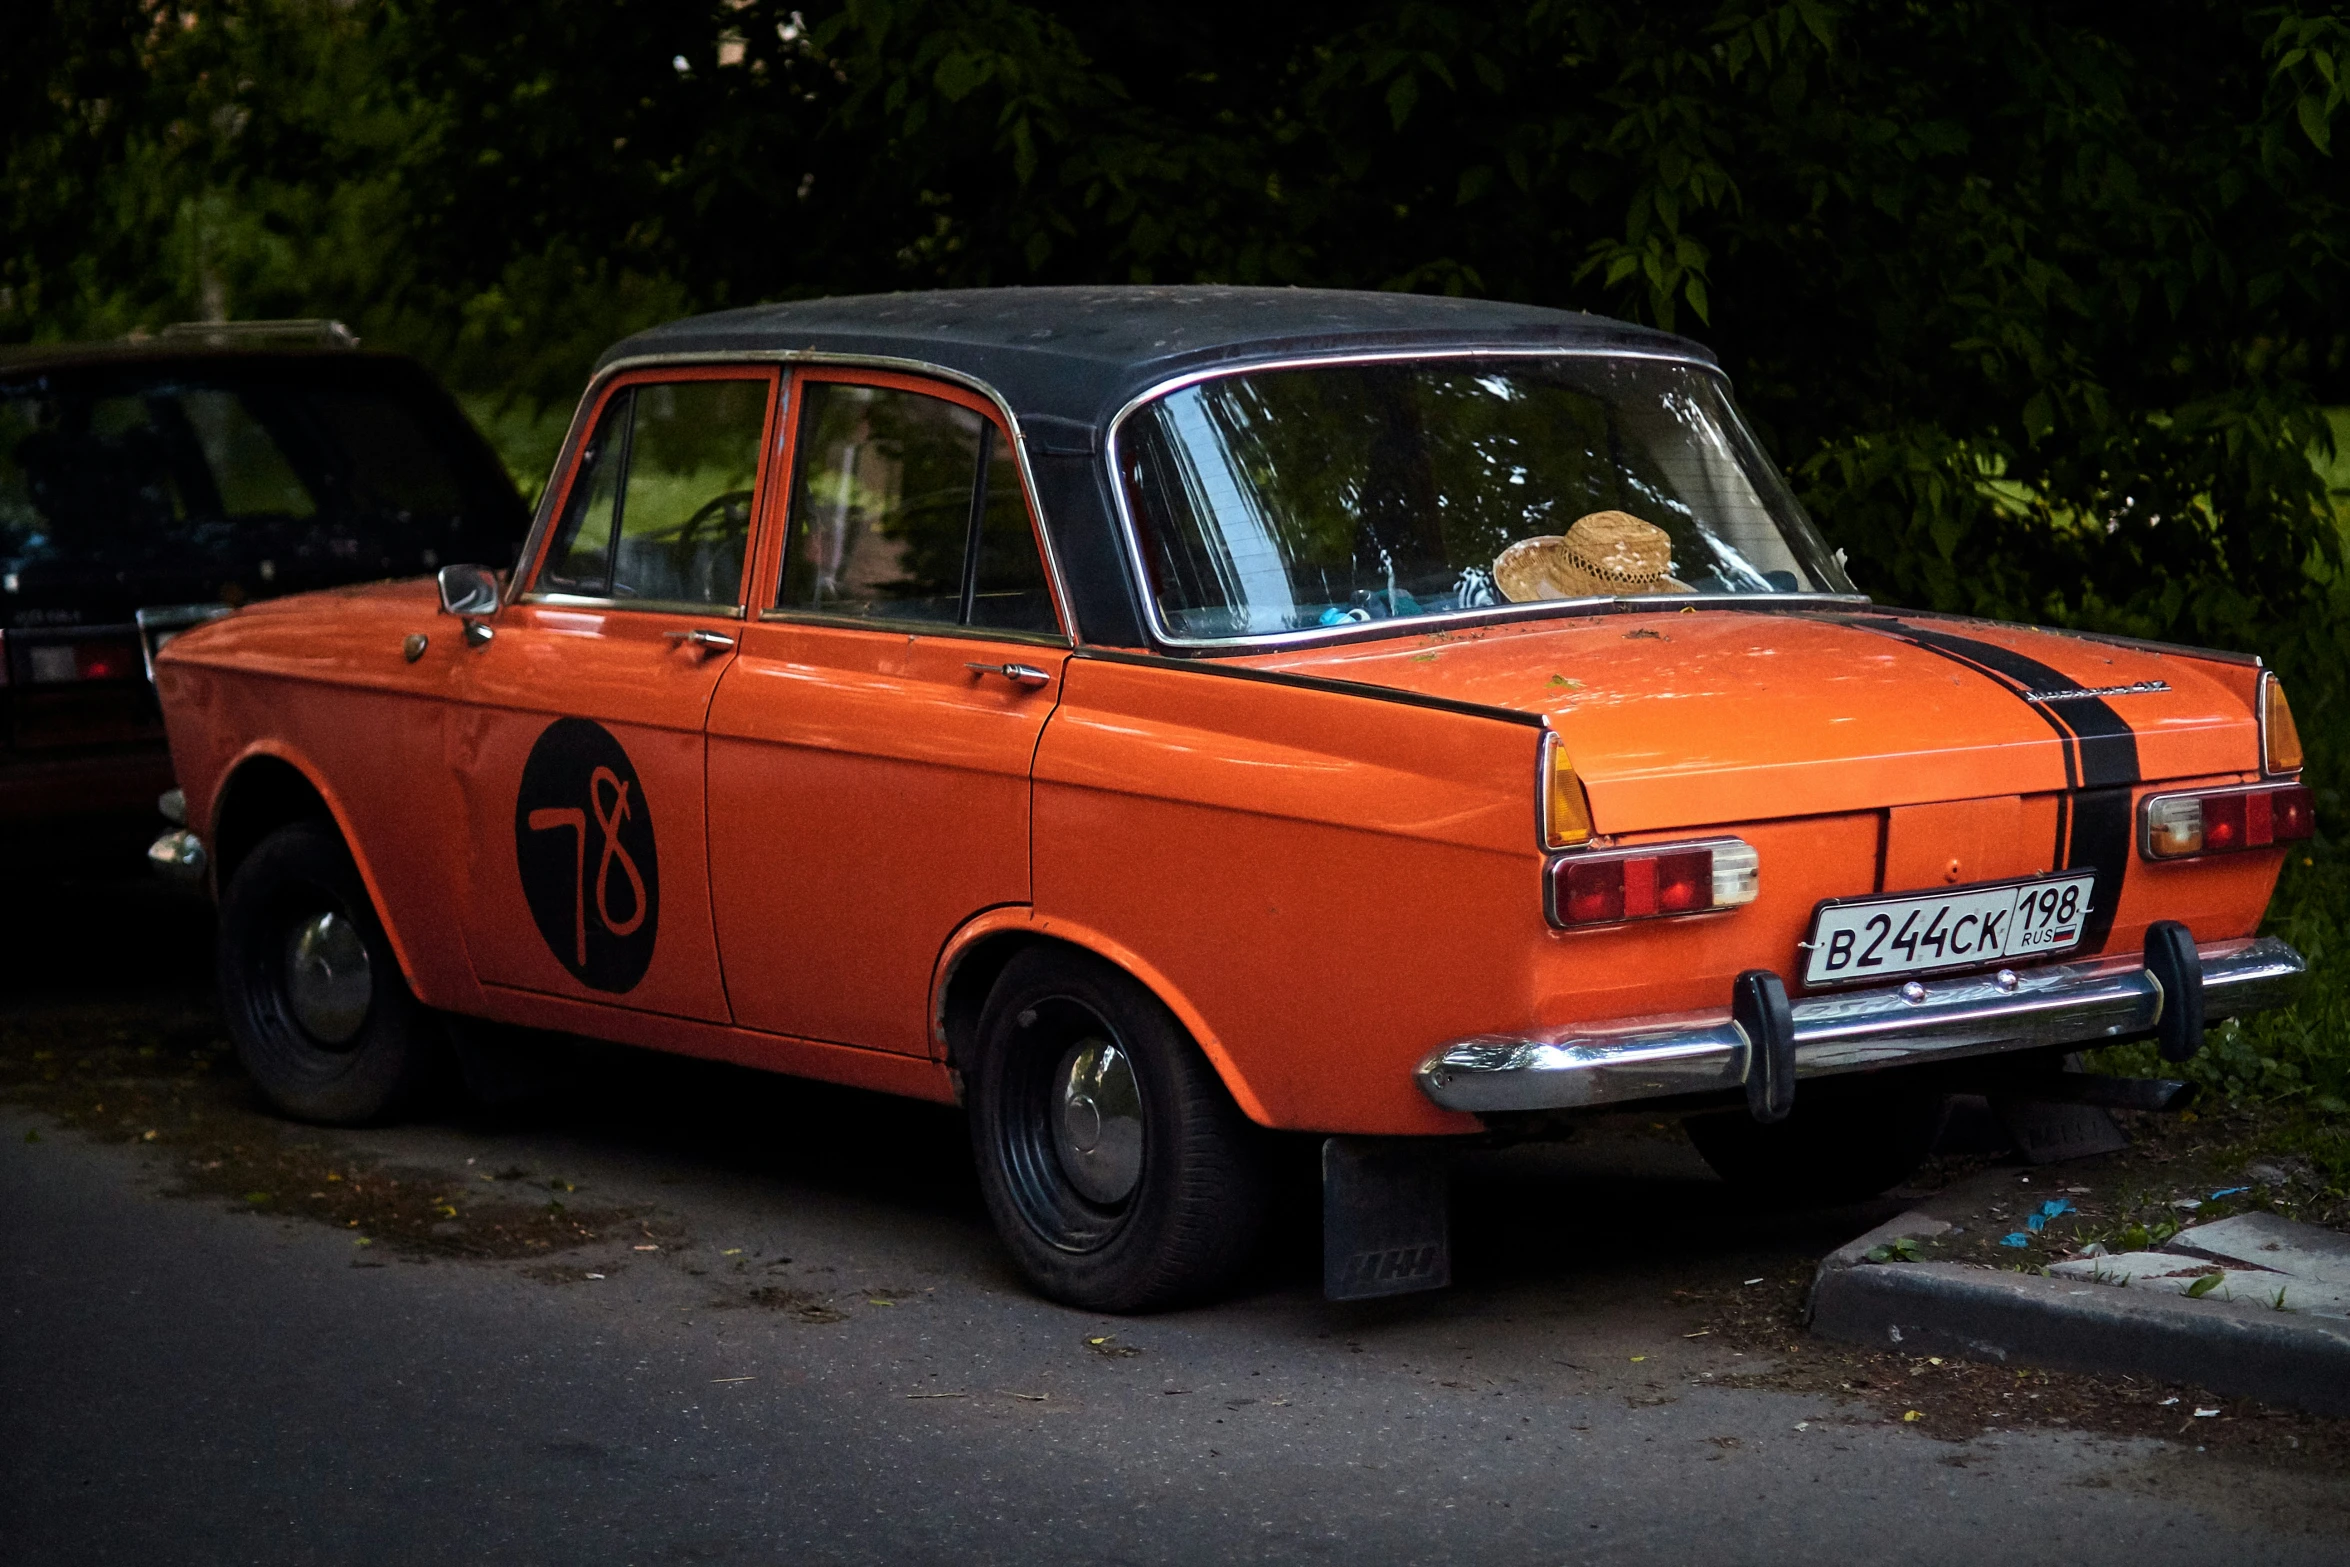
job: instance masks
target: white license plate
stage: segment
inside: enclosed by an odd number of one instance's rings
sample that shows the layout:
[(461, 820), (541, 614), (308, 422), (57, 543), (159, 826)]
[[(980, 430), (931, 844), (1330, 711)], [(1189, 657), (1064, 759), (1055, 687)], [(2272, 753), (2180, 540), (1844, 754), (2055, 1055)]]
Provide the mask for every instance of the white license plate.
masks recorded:
[(1953, 888), (1949, 892), (1833, 903), (1820, 907), (1808, 945), (1804, 984), (1821, 985), (2063, 953), (2078, 945), (2089, 910), (2094, 874), (2083, 871), (1994, 886)]

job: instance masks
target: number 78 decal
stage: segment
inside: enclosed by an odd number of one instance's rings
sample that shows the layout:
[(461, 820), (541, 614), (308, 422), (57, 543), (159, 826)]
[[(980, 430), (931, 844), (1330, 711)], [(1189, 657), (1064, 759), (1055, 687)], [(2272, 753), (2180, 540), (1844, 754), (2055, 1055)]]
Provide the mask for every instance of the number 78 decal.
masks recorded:
[[(598, 918), (606, 931), (617, 938), (632, 935), (642, 924), (647, 914), (646, 886), (633, 858), (621, 842), (616, 829), (628, 817), (631, 783), (621, 781), (608, 767), (596, 767), (589, 777), (589, 796), (602, 841), (595, 882), (595, 905)], [(528, 824), (535, 832), (569, 828), (574, 834), (573, 908), (575, 929), (575, 962), (584, 967), (587, 961), (586, 920), (586, 813), (575, 806), (533, 809), (528, 816)], [(630, 913), (625, 921), (613, 918), (609, 900), (611, 867), (616, 859), (630, 883)], [(602, 790), (608, 786), (613, 790), (612, 808), (607, 814)]]
[(593, 989), (617, 993), (635, 988), (650, 967), (657, 935), (659, 896), (655, 834), (645, 790), (627, 753), (614, 735), (589, 719), (553, 720), (534, 743), (520, 782), (515, 809), (515, 862), (534, 921), (551, 954), (573, 977)]

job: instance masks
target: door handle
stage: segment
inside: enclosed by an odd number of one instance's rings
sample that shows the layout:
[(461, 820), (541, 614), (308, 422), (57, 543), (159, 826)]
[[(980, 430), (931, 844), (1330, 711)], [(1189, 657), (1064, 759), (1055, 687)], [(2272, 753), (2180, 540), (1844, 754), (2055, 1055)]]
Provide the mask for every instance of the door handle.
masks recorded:
[(999, 675), (1027, 688), (1034, 689), (1049, 683), (1051, 676), (1046, 670), (1027, 664), (1008, 662), (999, 664), (968, 661), (964, 667), (978, 673)]
[(673, 631), (665, 634), (668, 639), (681, 642), (686, 645), (708, 651), (722, 651), (734, 649), (737, 640), (725, 633), (699, 628), (690, 631)]

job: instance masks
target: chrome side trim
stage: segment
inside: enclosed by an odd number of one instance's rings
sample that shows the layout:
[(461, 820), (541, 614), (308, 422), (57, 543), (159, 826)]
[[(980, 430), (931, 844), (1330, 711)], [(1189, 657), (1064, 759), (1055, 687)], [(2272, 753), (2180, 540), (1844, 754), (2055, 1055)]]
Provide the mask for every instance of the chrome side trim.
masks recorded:
[[(1792, 1003), (1799, 1079), (2044, 1046), (2089, 1046), (2150, 1031), (2162, 1013), (2163, 991), (2136, 954), (2014, 972), (2012, 988), (1990, 974), (1800, 999)], [(1524, 1035), (1478, 1036), (1445, 1046), (1422, 1061), (1415, 1074), (1422, 1091), (1443, 1108), (1480, 1113), (1576, 1108), (1737, 1089), (1746, 1076), (1749, 1043), (1725, 1008)], [(2287, 1003), (2307, 969), (2301, 954), (2274, 937), (2219, 942), (2199, 947), (2208, 1020)]]
[(678, 601), (606, 597), (535, 591), (521, 594), (515, 602), (564, 609), (592, 609), (655, 613), (738, 620), (745, 616), (741, 604), (724, 605)]
[(1074, 646), (1065, 634), (1036, 632), (926, 620), (871, 618), (820, 611), (772, 608), (760, 611), (756, 619), (763, 623), (805, 625), (901, 635), (958, 637), (973, 640), (1016, 643), (1066, 651)]
[[(1177, 375), (1147, 388), (1118, 409), (1109, 422), (1104, 451), (1108, 481), (1131, 570), (1135, 572), (1146, 629), (1157, 645), (1172, 649), (1240, 652), (1310, 646), (1362, 635), (1362, 624), (1213, 639), (1177, 637), (1166, 626), (1149, 583), (1148, 557), (1123, 483), (1119, 444), (1125, 422), (1138, 408), (1184, 387), (1243, 374), (1344, 365), (1468, 359), (1597, 358), (1634, 359), (1688, 366), (1729, 384), (1720, 364), (1694, 355), (1622, 348), (1544, 346), (1520, 348), (1394, 349), (1231, 361)], [(1411, 617), (1403, 623), (1371, 622), (1389, 635), (1408, 627), (1432, 632), (1504, 618), (1531, 618), (1563, 608), (1588, 610), (1627, 604), (1656, 608), (1653, 598), (1594, 598), (1548, 601)], [(1748, 599), (1821, 607), (1873, 602), (1864, 594), (1672, 595), (1671, 608)]]

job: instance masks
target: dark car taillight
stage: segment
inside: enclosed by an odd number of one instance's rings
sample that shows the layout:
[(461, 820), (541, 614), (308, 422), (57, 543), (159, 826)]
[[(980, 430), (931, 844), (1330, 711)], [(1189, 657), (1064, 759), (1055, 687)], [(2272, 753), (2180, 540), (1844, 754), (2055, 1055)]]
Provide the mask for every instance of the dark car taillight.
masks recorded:
[(2314, 835), (2313, 796), (2308, 788), (2297, 783), (2152, 796), (2141, 806), (2141, 851), (2147, 859), (2167, 860), (2241, 851), (2308, 839)]
[(93, 638), (19, 645), (14, 659), (16, 679), (29, 686), (126, 679), (144, 675), (144, 661), (137, 641), (127, 639)]

